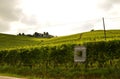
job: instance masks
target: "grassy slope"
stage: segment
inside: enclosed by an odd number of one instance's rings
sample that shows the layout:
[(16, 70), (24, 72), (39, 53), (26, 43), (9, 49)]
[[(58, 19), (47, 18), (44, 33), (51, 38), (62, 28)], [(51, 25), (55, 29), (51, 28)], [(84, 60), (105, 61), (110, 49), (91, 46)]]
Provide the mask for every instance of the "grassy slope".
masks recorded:
[[(12, 48), (16, 48), (31, 47), (35, 46), (48, 45), (54, 45), (70, 43), (80, 43), (92, 41), (103, 41), (104, 39), (104, 34), (102, 30), (99, 30), (91, 32), (87, 32), (71, 35), (67, 36), (57, 37), (49, 39), (45, 38), (47, 39), (43, 38), (37, 38), (22, 36), (9, 35), (5, 34), (0, 34), (0, 50), (8, 49)], [(105, 33), (107, 33), (107, 40), (120, 40), (120, 30), (109, 30)]]
[[(98, 30), (96, 31), (90, 32), (86, 32), (72, 35), (60, 37), (54, 38), (47, 40), (45, 40), (47, 41), (43, 43), (54, 44), (69, 43), (82, 43), (87, 42), (91, 41), (89, 42), (94, 41), (104, 41), (104, 32), (102, 30)], [(120, 40), (120, 30), (109, 30), (105, 33), (107, 34), (107, 38), (108, 42), (110, 40)]]
[[(10, 35), (4, 34), (0, 34), (0, 49), (4, 49), (13, 48), (18, 48), (25, 47), (29, 46), (38, 45), (42, 39), (32, 38), (33, 37), (20, 36)], [(45, 39), (44, 38), (44, 40), (45, 40)], [(39, 42), (38, 43), (38, 41), (39, 41)]]

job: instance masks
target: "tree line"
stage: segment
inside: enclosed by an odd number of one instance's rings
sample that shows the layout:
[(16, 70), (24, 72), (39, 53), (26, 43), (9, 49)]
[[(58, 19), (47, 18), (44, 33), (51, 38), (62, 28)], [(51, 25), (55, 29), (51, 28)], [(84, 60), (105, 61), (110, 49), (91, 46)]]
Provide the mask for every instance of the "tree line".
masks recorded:
[(20, 33), (16, 35), (21, 36), (27, 36), (31, 37), (44, 38), (51, 38), (55, 36), (51, 35), (47, 32), (40, 33), (36, 32), (32, 34), (30, 34)]

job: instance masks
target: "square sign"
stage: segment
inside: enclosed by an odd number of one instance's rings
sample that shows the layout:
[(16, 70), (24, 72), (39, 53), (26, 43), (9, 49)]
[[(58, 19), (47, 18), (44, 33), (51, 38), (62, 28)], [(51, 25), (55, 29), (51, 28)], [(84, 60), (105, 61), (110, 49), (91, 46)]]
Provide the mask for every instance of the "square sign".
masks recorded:
[(76, 46), (74, 49), (74, 62), (85, 62), (86, 58), (86, 47), (84, 46)]

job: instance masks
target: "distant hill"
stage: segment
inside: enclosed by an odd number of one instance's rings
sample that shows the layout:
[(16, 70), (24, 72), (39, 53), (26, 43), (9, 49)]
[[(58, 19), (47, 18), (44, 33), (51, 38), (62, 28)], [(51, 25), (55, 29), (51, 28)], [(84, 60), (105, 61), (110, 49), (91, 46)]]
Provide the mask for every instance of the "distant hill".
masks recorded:
[[(104, 41), (104, 34), (103, 30), (94, 30), (96, 31), (85, 32), (72, 35), (66, 36), (57, 37), (49, 38), (40, 38), (30, 37), (24, 36), (20, 36), (5, 34), (0, 33), (0, 50), (17, 48), (20, 49), (18, 48), (29, 47), (27, 48), (31, 47), (35, 47), (45, 45), (56, 45), (69, 43), (73, 43), (77, 44), (76, 43), (78, 44), (86, 42), (99, 41)], [(107, 30), (106, 33), (107, 41), (112, 40), (120, 40), (120, 30)]]
[(22, 36), (11, 35), (5, 34), (1, 34), (0, 32), (0, 49), (4, 49), (13, 48), (22, 48), (23, 47), (37, 45), (40, 41), (42, 39), (38, 39), (34, 37)]

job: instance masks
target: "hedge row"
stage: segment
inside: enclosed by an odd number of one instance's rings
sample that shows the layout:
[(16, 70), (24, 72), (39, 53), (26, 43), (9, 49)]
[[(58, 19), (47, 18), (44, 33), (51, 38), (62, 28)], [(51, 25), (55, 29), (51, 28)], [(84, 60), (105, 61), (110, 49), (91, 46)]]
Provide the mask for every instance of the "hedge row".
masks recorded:
[[(21, 66), (33, 66), (31, 67), (42, 66), (53, 67), (61, 65), (67, 66), (69, 64), (73, 64), (74, 62), (74, 47), (78, 44), (62, 44), (64, 45), (54, 46), (43, 46), (34, 48), (26, 49), (25, 48), (23, 49), (5, 50), (0, 51), (0, 65), (4, 65)], [(87, 66), (91, 66), (97, 63), (100, 67), (105, 65), (103, 64), (106, 63), (108, 61), (110, 61), (111, 66), (112, 64), (112, 60), (115, 59), (119, 59), (120, 57), (120, 40), (113, 40), (115, 41), (110, 41), (104, 42), (106, 41), (96, 42), (92, 42), (84, 43), (83, 45), (87, 47), (87, 58), (86, 62), (85, 62)]]

